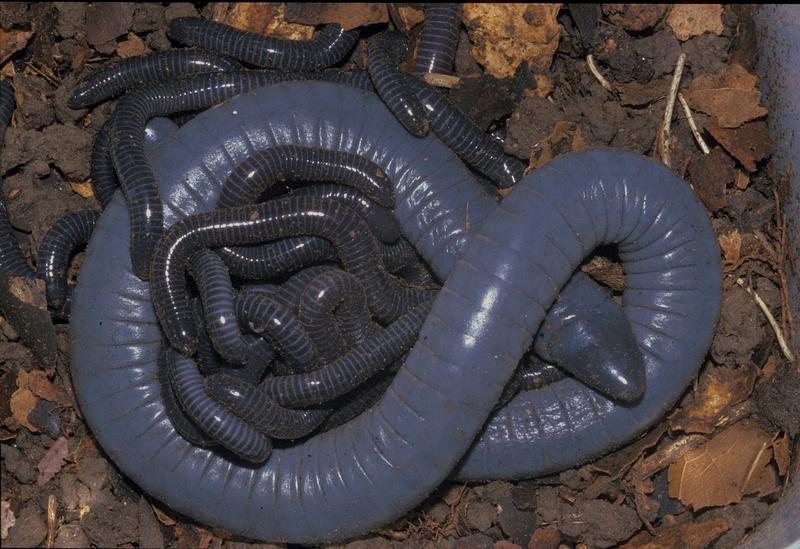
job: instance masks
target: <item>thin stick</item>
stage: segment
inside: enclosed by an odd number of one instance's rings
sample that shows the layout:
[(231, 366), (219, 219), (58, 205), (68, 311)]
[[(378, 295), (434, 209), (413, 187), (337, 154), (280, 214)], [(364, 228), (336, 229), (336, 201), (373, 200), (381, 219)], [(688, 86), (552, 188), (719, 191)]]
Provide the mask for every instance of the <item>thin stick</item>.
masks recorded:
[(761, 297), (751, 288), (745, 285), (743, 278), (737, 278), (736, 283), (751, 295), (767, 319), (775, 334), (781, 349), (785, 357), (788, 362), (794, 362), (794, 357), (785, 340), (781, 329), (776, 320)]
[(674, 73), (664, 117), (664, 120), (661, 132), (661, 160), (667, 167), (671, 167), (670, 154), (670, 129), (674, 106), (686, 58), (685, 54), (681, 53), (678, 58)]
[(49, 549), (54, 547), (57, 525), (57, 508), (55, 495), (50, 494), (48, 498), (47, 515), (47, 530), (46, 547)]
[(599, 71), (594, 61), (593, 55), (589, 54), (586, 58), (587, 64), (590, 71), (595, 77), (604, 89), (611, 93), (615, 92), (614, 91), (613, 87), (603, 75)]
[(677, 96), (683, 108), (690, 128), (694, 137), (704, 154), (709, 154), (710, 150), (700, 133), (697, 127), (693, 116), (689, 106), (684, 97), (680, 92)]

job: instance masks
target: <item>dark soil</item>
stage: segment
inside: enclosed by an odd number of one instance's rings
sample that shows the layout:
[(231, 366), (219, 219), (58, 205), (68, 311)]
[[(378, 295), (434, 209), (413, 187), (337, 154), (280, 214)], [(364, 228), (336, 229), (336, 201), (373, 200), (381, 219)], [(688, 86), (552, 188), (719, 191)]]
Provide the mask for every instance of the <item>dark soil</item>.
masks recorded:
[[(565, 6), (557, 18), (563, 29), (558, 50), (546, 76), (553, 89), (547, 93), (540, 78), (523, 66), (512, 79), (498, 80), (483, 71), (471, 56), (467, 33), (463, 30), (455, 69), (463, 84), (449, 94), (481, 127), (505, 139), (506, 152), (531, 163), (583, 146), (612, 146), (656, 157), (656, 140), (677, 55), (683, 51), (688, 59), (682, 83), (684, 90), (696, 76), (713, 74), (735, 60), (753, 72), (750, 11), (747, 7), (725, 8), (721, 36), (708, 33), (680, 42), (661, 18), (655, 26), (634, 30), (623, 28), (625, 12), (604, 12), (574, 4), (574, 14)], [(732, 547), (770, 513), (788, 473), (777, 459), (771, 463), (781, 481), (768, 495), (748, 495), (736, 504), (695, 512), (668, 495), (667, 461), (639, 482), (629, 473), (648, 459), (656, 461), (675, 442), (688, 438), (666, 420), (641, 439), (593, 464), (537, 480), (464, 485), (446, 483), (417, 509), (395, 523), (345, 547), (531, 548), (636, 546), (653, 539), (702, 539), (703, 545), (719, 548)], [(3, 547), (257, 547), (176, 515), (126, 481), (95, 443), (71, 394), (67, 324), (56, 324), (53, 336), (59, 359), (44, 366), (41, 349), (30, 349), (6, 319), (0, 317), (0, 423), (3, 521), (10, 510), (16, 521), (2, 541)], [(72, 111), (65, 103), (77, 81), (91, 70), (116, 58), (120, 42), (138, 39), (151, 51), (172, 47), (165, 33), (166, 21), (181, 15), (198, 15), (193, 4), (96, 4), (3, 2), (0, 6), (0, 26), (6, 31), (35, 31), (27, 45), (2, 66), (3, 77), (13, 80), (18, 105), (2, 151), (2, 188), (20, 245), (29, 258), (47, 230), (64, 213), (101, 207), (87, 189), (90, 150), (94, 137), (115, 106), (113, 100), (90, 110)], [(749, 390), (708, 433), (688, 435), (704, 439), (750, 415), (776, 440), (786, 433), (795, 471), (800, 429), (800, 376), (779, 349), (775, 333), (750, 295), (734, 282), (739, 278), (756, 290), (786, 332), (793, 330), (786, 306), (786, 280), (780, 274), (785, 257), (776, 205), (781, 177), (766, 158), (751, 172), (704, 131), (713, 153), (704, 157), (692, 137), (680, 106), (675, 108), (671, 167), (692, 183), (712, 215), (717, 234), (741, 240), (730, 251), (724, 245), (726, 278), (721, 320), (700, 379), (713, 367), (754, 368), (758, 375)], [(17, 392), (20, 372), (43, 370), (60, 398), (39, 395), (24, 423), (12, 412), (11, 397)], [(39, 481), (46, 453), (60, 437), (67, 437), (64, 458), (51, 478)], [(608, 93), (587, 69), (586, 54), (592, 51), (600, 71), (623, 91)], [(599, 259), (586, 269), (614, 289), (608, 262)], [(724, 524), (712, 538), (689, 538), (691, 526), (709, 524)], [(696, 122), (703, 129), (710, 117), (696, 112)], [(640, 14), (637, 24), (653, 14)]]

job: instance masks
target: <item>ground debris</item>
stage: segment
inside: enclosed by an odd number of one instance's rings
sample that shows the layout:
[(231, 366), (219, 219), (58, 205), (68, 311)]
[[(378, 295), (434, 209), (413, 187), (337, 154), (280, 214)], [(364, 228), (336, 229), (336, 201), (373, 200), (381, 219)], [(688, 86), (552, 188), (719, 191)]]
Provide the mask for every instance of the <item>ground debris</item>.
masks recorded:
[(654, 27), (664, 16), (668, 8), (668, 4), (602, 4), (602, 10), (608, 21), (616, 25), (620, 25), (627, 30), (631, 31), (638, 32)]
[(514, 75), (521, 63), (526, 62), (532, 71), (544, 71), (549, 67), (559, 42), (560, 27), (556, 19), (560, 4), (478, 4), (468, 3), (463, 5), (463, 18), (473, 45), (472, 52), (477, 62), (496, 78), (508, 78)]
[(777, 476), (770, 463), (772, 456), (770, 449), (773, 438), (752, 420), (743, 420), (718, 434), (707, 443), (688, 452), (669, 467), (669, 494), (696, 510), (739, 502), (744, 495), (755, 493), (763, 496), (777, 489)]
[(733, 64), (710, 76), (699, 76), (692, 81), (685, 93), (685, 97), (692, 108), (711, 115), (715, 117), (719, 125), (724, 128), (736, 128), (747, 122), (761, 117), (767, 114), (767, 109), (760, 105), (761, 93), (757, 88), (758, 77), (751, 74), (738, 64)]
[(62, 436), (57, 440), (53, 444), (48, 450), (44, 457), (40, 460), (37, 466), (39, 473), (37, 480), (37, 485), (42, 486), (55, 476), (61, 469), (65, 462), (68, 452), (67, 438)]
[(748, 398), (752, 391), (759, 371), (749, 362), (738, 368), (708, 365), (701, 375), (697, 389), (688, 397), (686, 401), (676, 414), (669, 418), (669, 424), (672, 431), (682, 431), (688, 433), (701, 433), (708, 434), (713, 432), (716, 424), (725, 412), (732, 406)]
[(669, 524), (655, 529), (654, 536), (644, 530), (628, 542), (620, 546), (623, 549), (683, 549), (689, 547), (706, 547), (732, 526), (725, 517), (695, 522), (690, 522), (685, 519), (681, 523)]
[(735, 165), (732, 159), (719, 147), (715, 147), (710, 154), (696, 156), (690, 161), (687, 169), (689, 180), (700, 199), (709, 211), (714, 213), (727, 206), (726, 188), (728, 184), (733, 182), (735, 174)]
[(205, 9), (210, 15), (212, 20), (232, 26), (239, 29), (276, 37), (297, 40), (305, 40), (310, 39), (314, 31), (314, 27), (310, 25), (290, 23), (285, 19), (285, 3), (238, 3), (216, 2), (208, 5)]
[(579, 502), (560, 518), (559, 525), (561, 532), (593, 547), (609, 547), (629, 538), (641, 527), (641, 522), (635, 511), (628, 506), (615, 505), (606, 501), (597, 499)]
[(708, 32), (719, 35), (724, 31), (722, 16), (723, 9), (721, 4), (677, 4), (672, 6), (666, 20), (679, 40), (684, 41), (694, 36), (700, 35)]
[(756, 163), (770, 156), (774, 150), (774, 144), (769, 133), (766, 121), (760, 120), (745, 123), (736, 129), (730, 129), (721, 127), (716, 123), (716, 119), (712, 118), (705, 128), (714, 138), (718, 142), (750, 172), (756, 171), (757, 167)]
[(287, 3), (285, 17), (287, 22), (316, 26), (321, 24), (334, 23), (339, 24), (345, 30), (349, 30), (363, 26), (389, 22), (389, 17), (386, 4), (380, 3), (318, 3), (305, 2), (301, 3)]
[(86, 13), (86, 24), (85, 29), (87, 41), (100, 53), (109, 54), (113, 53), (116, 48), (116, 38), (126, 34), (130, 28), (133, 20), (134, 3), (118, 2), (101, 3), (89, 4)]

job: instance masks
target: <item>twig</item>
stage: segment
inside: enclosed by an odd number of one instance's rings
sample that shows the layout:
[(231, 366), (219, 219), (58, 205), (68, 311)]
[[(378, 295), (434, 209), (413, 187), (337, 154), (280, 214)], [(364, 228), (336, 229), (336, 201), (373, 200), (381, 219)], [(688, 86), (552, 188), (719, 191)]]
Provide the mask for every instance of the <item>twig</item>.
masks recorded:
[(459, 87), (461, 82), (461, 78), (457, 76), (444, 74), (432, 73), (427, 73), (422, 77), (427, 83), (433, 86), (446, 88), (450, 89)]
[(608, 81), (599, 71), (594, 61), (593, 55), (589, 54), (586, 58), (587, 64), (590, 71), (595, 77), (604, 89), (611, 93), (614, 93), (614, 90), (612, 86)]
[(667, 167), (671, 167), (670, 152), (670, 129), (674, 106), (686, 58), (685, 54), (681, 53), (678, 58), (674, 72), (665, 112), (663, 124), (660, 135), (661, 151), (661, 160)]
[(700, 133), (697, 127), (693, 116), (689, 106), (684, 97), (680, 92), (677, 96), (683, 108), (690, 128), (694, 137), (704, 154), (709, 154), (710, 150)]
[(48, 498), (47, 513), (47, 530), (46, 547), (49, 549), (54, 547), (57, 525), (57, 515), (56, 496), (51, 494)]
[(749, 286), (745, 286), (744, 280), (741, 278), (737, 278), (736, 283), (751, 295), (767, 319), (775, 334), (781, 349), (785, 357), (788, 362), (794, 362), (794, 357), (785, 340), (781, 329), (776, 320), (761, 297), (753, 290)]

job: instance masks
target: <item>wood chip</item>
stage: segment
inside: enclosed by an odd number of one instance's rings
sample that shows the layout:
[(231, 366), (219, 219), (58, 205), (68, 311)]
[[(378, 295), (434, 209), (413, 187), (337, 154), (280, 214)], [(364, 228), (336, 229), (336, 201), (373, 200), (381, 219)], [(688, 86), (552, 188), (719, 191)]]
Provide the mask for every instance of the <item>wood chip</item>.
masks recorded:
[(523, 62), (527, 62), (530, 69), (535, 72), (544, 72), (550, 65), (559, 42), (560, 26), (556, 19), (561, 4), (489, 4), (467, 3), (463, 5), (463, 17), (472, 45), (473, 58), (493, 76), (500, 79), (514, 76), (518, 68)]
[(750, 181), (750, 177), (745, 171), (737, 169), (736, 174), (734, 180), (734, 185), (737, 189), (742, 191), (747, 189), (749, 185)]
[(741, 255), (742, 239), (738, 229), (734, 229), (727, 233), (719, 236), (719, 243), (722, 250), (725, 264), (729, 266), (737, 264)]
[(756, 87), (758, 78), (737, 64), (733, 64), (710, 76), (699, 76), (694, 79), (684, 95), (693, 110), (697, 110), (714, 116), (717, 120), (718, 125), (724, 128), (736, 128), (747, 122), (761, 117), (767, 114), (768, 110), (760, 105), (761, 93)]
[(778, 474), (782, 477), (786, 475), (790, 462), (790, 448), (791, 440), (787, 432), (785, 433), (773, 443), (773, 456), (778, 470)]
[(126, 39), (121, 42), (117, 45), (116, 52), (119, 57), (125, 59), (142, 55), (150, 51), (141, 38), (133, 32), (129, 32)]
[(42, 486), (50, 480), (60, 471), (64, 464), (68, 454), (67, 438), (62, 436), (57, 439), (44, 455), (37, 465), (39, 472), (37, 480), (37, 486)]
[(692, 37), (709, 32), (720, 36), (724, 30), (722, 19), (723, 6), (719, 4), (677, 4), (672, 6), (667, 17), (667, 25), (671, 27), (676, 37), (681, 41), (685, 41)]
[(385, 23), (389, 22), (389, 15), (385, 3), (318, 3), (305, 2), (301, 3), (286, 3), (285, 20), (291, 23), (298, 23), (315, 26), (323, 24), (334, 23), (341, 25), (344, 30), (349, 30), (363, 26)]
[[(735, 129), (722, 128), (713, 118), (706, 126), (707, 130), (714, 138), (718, 142), (750, 172), (756, 171), (758, 162), (770, 156), (774, 150), (774, 144), (769, 134), (767, 123), (762, 120), (746, 123)], [(743, 185), (746, 189), (747, 182)]]
[(668, 468), (669, 495), (696, 510), (739, 502), (744, 495), (755, 493), (763, 496), (775, 490), (777, 486), (775, 471), (770, 464), (772, 437), (762, 429), (755, 421), (743, 420), (722, 432), (705, 444), (688, 452)]
[(0, 504), (0, 539), (5, 540), (8, 536), (8, 531), (16, 524), (16, 519), (9, 502), (4, 499)]
[(691, 394), (686, 403), (678, 412), (669, 419), (671, 429), (691, 433), (712, 433), (717, 422), (730, 407), (748, 398), (752, 391), (758, 374), (758, 369), (751, 365), (744, 365), (738, 368), (731, 368), (712, 366), (707, 367), (702, 374), (697, 389)]
[(82, 197), (85, 198), (90, 198), (94, 196), (93, 186), (90, 182), (86, 181), (87, 182), (70, 182), (69, 184), (71, 189)]

